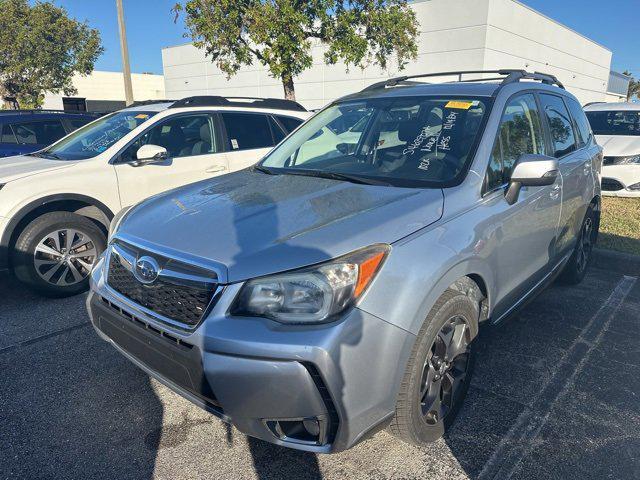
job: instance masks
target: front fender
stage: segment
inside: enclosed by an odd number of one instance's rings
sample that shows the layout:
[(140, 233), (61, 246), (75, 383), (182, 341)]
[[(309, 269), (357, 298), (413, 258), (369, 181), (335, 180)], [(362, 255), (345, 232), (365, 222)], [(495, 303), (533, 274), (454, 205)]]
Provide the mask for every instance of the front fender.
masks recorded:
[(452, 235), (447, 225), (442, 225), (426, 232), (406, 239), (393, 245), (388, 259), (358, 307), (413, 334), (418, 333), (427, 315), (438, 298), (455, 282), (465, 276), (474, 275), (480, 278), (484, 284), (490, 313), (494, 298), (495, 275), (484, 255), (486, 246), (471, 233), (461, 236)]

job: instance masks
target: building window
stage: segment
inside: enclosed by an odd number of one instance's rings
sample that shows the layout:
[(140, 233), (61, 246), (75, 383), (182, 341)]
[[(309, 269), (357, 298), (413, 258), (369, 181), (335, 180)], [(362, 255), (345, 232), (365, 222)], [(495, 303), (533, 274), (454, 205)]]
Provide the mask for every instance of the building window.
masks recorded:
[(63, 97), (63, 111), (87, 111), (86, 102), (85, 98), (81, 98)]

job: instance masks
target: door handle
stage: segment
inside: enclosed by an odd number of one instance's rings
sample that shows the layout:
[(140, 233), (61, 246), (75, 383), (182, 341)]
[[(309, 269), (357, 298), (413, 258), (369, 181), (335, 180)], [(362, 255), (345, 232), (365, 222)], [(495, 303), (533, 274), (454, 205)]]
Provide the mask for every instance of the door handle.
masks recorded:
[(560, 195), (561, 189), (560, 185), (555, 185), (552, 189), (549, 195), (553, 200), (558, 199)]
[(207, 173), (215, 173), (226, 170), (226, 167), (221, 165), (215, 165), (209, 167), (204, 171)]

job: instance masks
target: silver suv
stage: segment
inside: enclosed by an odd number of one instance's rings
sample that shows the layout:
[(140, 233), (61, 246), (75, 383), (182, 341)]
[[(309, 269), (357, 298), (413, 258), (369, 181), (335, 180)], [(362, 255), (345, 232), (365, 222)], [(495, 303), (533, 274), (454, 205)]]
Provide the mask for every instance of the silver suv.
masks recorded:
[(258, 164), (248, 169), (160, 194), (120, 214), (114, 219), (108, 248), (93, 271), (88, 307), (96, 331), (138, 366), (180, 394), (253, 437), (297, 449), (319, 452), (342, 451), (384, 427), (406, 441), (419, 445), (439, 438), (456, 415), (469, 384), (479, 326), (501, 321), (557, 276), (573, 284), (583, 279), (599, 226), (601, 153), (577, 100), (552, 76), (515, 70), (492, 71), (493, 80), (419, 85), (405, 77), (389, 80), (334, 102), (298, 128)]

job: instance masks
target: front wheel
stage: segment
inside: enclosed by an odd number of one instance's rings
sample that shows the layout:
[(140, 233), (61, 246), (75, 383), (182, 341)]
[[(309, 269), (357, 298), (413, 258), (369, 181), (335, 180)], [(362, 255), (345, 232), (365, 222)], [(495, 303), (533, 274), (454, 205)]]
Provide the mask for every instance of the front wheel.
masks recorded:
[(392, 434), (411, 444), (420, 445), (435, 441), (443, 435), (446, 429), (453, 421), (466, 395), (472, 373), (475, 352), (472, 341), (472, 332), (478, 330), (473, 327), (478, 318), (478, 306), (472, 299), (460, 292), (450, 289), (443, 294), (433, 307), (417, 337), (401, 386), (396, 406), (395, 415), (389, 428)]
[(41, 294), (60, 297), (78, 294), (88, 289), (90, 272), (99, 255), (106, 247), (106, 239), (102, 230), (88, 218), (69, 212), (51, 212), (37, 218), (27, 225), (18, 238), (12, 253), (13, 271), (17, 278)]

